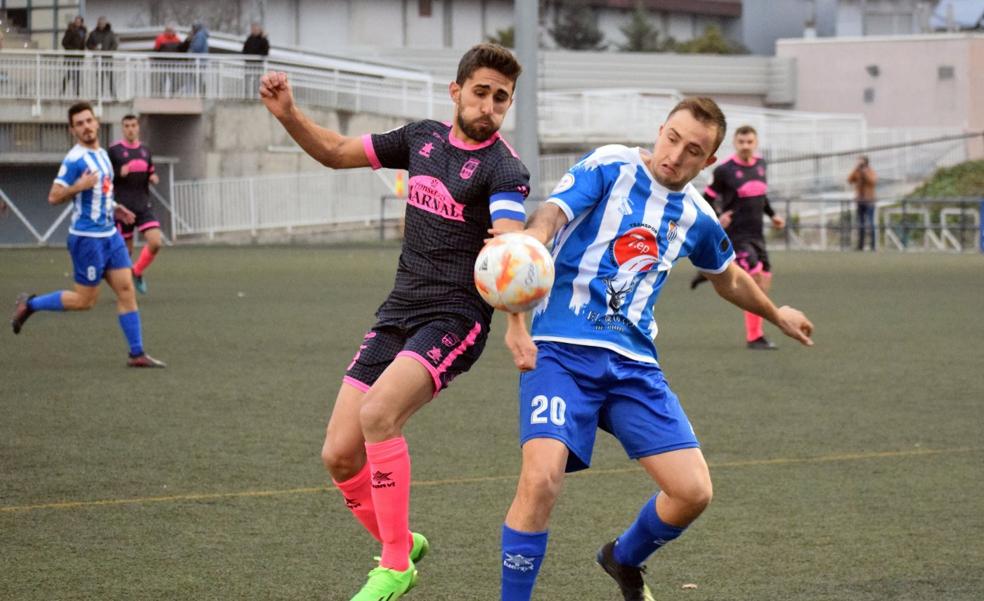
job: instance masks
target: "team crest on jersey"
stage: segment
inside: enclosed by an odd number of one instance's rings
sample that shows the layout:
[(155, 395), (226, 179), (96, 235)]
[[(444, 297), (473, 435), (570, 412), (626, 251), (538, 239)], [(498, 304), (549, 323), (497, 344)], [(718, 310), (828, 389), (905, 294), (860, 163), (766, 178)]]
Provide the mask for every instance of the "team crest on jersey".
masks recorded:
[(430, 154), (433, 149), (434, 145), (433, 143), (428, 142), (421, 148), (418, 154), (426, 158), (430, 158)]
[(743, 178), (744, 176), (744, 172), (741, 170), (736, 170), (735, 173), (735, 177), (739, 179)]
[(479, 159), (473, 158), (469, 158), (464, 164), (461, 169), (459, 173), (459, 177), (464, 180), (470, 179), (479, 165), (480, 163)]
[(763, 167), (759, 166), (757, 169), (757, 172), (760, 177), (764, 177), (765, 175), (765, 170)]
[[(453, 347), (461, 342), (460, 338), (454, 333), (448, 331), (442, 338), (442, 342), (445, 346), (449, 347)], [(486, 260), (487, 263), (487, 257)]]
[(551, 194), (553, 195), (561, 193), (568, 190), (574, 186), (575, 180), (574, 175), (570, 173), (566, 173), (559, 181), (555, 187)]
[(667, 242), (673, 242), (677, 237), (678, 230), (678, 226), (676, 222), (671, 220), (669, 221), (667, 230), (666, 237)]

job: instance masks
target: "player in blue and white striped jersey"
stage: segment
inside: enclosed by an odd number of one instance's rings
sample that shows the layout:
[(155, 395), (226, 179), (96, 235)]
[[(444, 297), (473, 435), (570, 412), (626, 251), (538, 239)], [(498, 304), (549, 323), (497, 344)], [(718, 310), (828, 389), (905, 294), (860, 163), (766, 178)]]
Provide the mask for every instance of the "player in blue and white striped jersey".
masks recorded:
[(135, 215), (124, 207), (116, 205), (113, 194), (113, 168), (107, 153), (99, 145), (99, 124), (90, 105), (83, 102), (70, 107), (68, 113), (69, 129), (78, 142), (67, 154), (49, 193), (48, 202), (55, 206), (71, 200), (74, 206), (67, 244), (73, 262), (75, 286), (73, 290), (60, 290), (39, 296), (23, 293), (18, 296), (12, 322), (13, 331), (17, 335), (28, 318), (36, 311), (89, 310), (98, 300), (100, 282), (104, 277), (116, 295), (119, 323), (129, 346), (128, 367), (165, 367), (164, 363), (149, 356), (143, 349), (141, 322), (132, 281), (131, 262), (124, 240), (116, 228), (115, 218), (132, 224)]
[(612, 433), (656, 482), (660, 492), (648, 500), (634, 522), (621, 536), (601, 548), (596, 560), (617, 583), (626, 600), (644, 601), (652, 597), (642, 578), (642, 563), (662, 545), (678, 537), (710, 502), (712, 481), (691, 424), (660, 369), (653, 339), (658, 332), (652, 310), (674, 262), (686, 257), (705, 274), (722, 297), (775, 323), (786, 334), (809, 346), (813, 326), (801, 312), (789, 307), (777, 308), (736, 263), (731, 243), (712, 210), (689, 181), (711, 163), (726, 131), (725, 117), (711, 98), (690, 98), (676, 105), (661, 128), (652, 152), (615, 145), (600, 147), (572, 167), (528, 224), (526, 232), (547, 244), (552, 239), (556, 276), (550, 294), (533, 316), (532, 337), (538, 348), (535, 370), (522, 374), (520, 382), (520, 429), (523, 465), (517, 492), (504, 524), (502, 538), (502, 601), (528, 601), (547, 546), (547, 524), (566, 472), (589, 467), (597, 427)]

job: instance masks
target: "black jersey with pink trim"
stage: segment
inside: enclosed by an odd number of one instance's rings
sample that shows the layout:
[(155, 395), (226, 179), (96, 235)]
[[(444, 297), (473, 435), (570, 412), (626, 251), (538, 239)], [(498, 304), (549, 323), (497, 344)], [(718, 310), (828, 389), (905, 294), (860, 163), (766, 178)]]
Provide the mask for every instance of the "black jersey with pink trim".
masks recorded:
[(764, 241), (763, 228), (763, 214), (771, 217), (775, 214), (768, 200), (767, 194), (766, 161), (760, 157), (754, 157), (747, 163), (741, 160), (736, 154), (714, 168), (712, 183), (705, 189), (704, 194), (712, 203), (719, 214), (732, 210), (731, 222), (725, 230), (733, 242), (744, 240)]
[(524, 201), (529, 192), (529, 172), (513, 150), (497, 133), (481, 144), (469, 145), (453, 137), (451, 124), (430, 120), (411, 123), (386, 133), (367, 135), (362, 138), (366, 155), (374, 170), (382, 167), (407, 170), (409, 174), (404, 240), (393, 290), (377, 314), (381, 318), (434, 313), (461, 312), (489, 320), (493, 311), (476, 292), (473, 273), (474, 262), (495, 219), (525, 220)]
[[(149, 178), (155, 171), (151, 152), (147, 147), (139, 143), (130, 143), (125, 140), (120, 140), (112, 145), (108, 150), (109, 157), (113, 165), (115, 175), (114, 180), (115, 200), (133, 211), (148, 209), (150, 204)], [(128, 166), (128, 173), (125, 177), (121, 173), (123, 166)]]

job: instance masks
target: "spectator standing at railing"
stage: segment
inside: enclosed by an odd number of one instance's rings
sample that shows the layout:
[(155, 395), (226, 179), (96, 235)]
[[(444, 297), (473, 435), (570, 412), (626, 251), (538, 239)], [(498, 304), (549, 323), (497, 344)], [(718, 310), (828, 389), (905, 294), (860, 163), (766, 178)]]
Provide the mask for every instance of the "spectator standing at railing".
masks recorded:
[[(84, 51), (87, 35), (87, 29), (84, 24), (84, 19), (80, 16), (76, 16), (66, 29), (61, 42), (62, 48), (73, 53)], [(69, 80), (73, 80), (76, 98), (80, 93), (80, 73), (83, 59), (78, 56), (66, 56), (64, 62), (65, 72), (62, 83), (62, 94), (66, 89), (66, 85)]]
[(248, 55), (268, 56), (270, 47), (268, 40), (264, 31), (260, 23), (256, 22), (251, 24), (251, 32), (244, 43), (242, 53)]
[[(183, 42), (176, 32), (176, 24), (172, 22), (166, 24), (164, 32), (158, 35), (155, 40), (154, 49), (157, 52), (175, 53), (185, 51), (182, 48)], [(154, 93), (159, 96), (169, 97), (173, 91), (173, 80), (170, 70), (171, 64), (162, 64), (160, 68), (160, 72), (155, 74)]]
[(870, 229), (870, 247), (873, 252), (876, 248), (876, 234), (874, 222), (875, 202), (875, 188), (877, 181), (877, 174), (870, 166), (868, 156), (860, 156), (847, 181), (854, 186), (857, 208), (858, 230), (858, 240), (857, 251), (863, 251), (866, 235), (866, 231)]
[(154, 50), (158, 52), (179, 52), (182, 41), (176, 32), (176, 25), (173, 23), (168, 23), (165, 27), (164, 32), (158, 35), (155, 40)]
[(145, 244), (133, 268), (133, 278), (136, 291), (146, 295), (147, 285), (143, 276), (145, 270), (154, 261), (162, 246), (162, 235), (159, 221), (153, 212), (150, 187), (159, 183), (150, 149), (141, 143), (139, 119), (134, 115), (128, 114), (122, 118), (123, 139), (110, 146), (108, 153), (114, 169), (114, 188), (117, 200), (135, 215), (135, 220), (129, 223), (117, 219), (117, 228), (125, 240), (128, 253), (132, 256), (135, 233), (139, 231), (145, 240)]
[[(209, 40), (209, 31), (200, 20), (193, 21), (191, 32), (185, 40), (188, 52), (194, 54), (207, 54), (209, 51), (208, 38)], [(198, 94), (205, 95), (205, 91), (204, 80), (201, 74), (201, 70), (206, 65), (203, 65), (201, 59), (195, 58), (195, 88)]]
[(192, 29), (187, 39), (189, 53), (204, 54), (209, 52), (208, 40), (209, 38), (209, 32), (202, 22), (196, 20), (192, 25)]
[[(263, 29), (260, 23), (256, 22), (251, 24), (251, 31), (244, 43), (242, 53), (247, 56), (251, 55), (259, 57), (266, 57), (269, 53), (269, 42)], [(262, 74), (263, 64), (257, 61), (247, 61), (245, 67), (247, 75), (246, 80), (246, 96), (251, 97), (257, 93), (258, 89), (259, 78)]]
[[(104, 15), (97, 19), (97, 27), (90, 33), (86, 42), (86, 49), (104, 52), (112, 52), (117, 50), (119, 45), (118, 38)], [(109, 91), (111, 96), (115, 96), (113, 68), (113, 60), (111, 56), (102, 56), (99, 77), (101, 82), (99, 93), (103, 92), (103, 84), (108, 82)]]

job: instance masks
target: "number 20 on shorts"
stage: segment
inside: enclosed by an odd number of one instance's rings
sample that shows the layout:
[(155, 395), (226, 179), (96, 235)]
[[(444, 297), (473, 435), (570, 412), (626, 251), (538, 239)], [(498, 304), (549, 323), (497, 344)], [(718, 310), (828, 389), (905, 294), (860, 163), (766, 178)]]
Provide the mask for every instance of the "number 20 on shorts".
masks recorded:
[(566, 419), (566, 402), (560, 397), (556, 396), (549, 398), (544, 395), (536, 395), (531, 402), (533, 408), (530, 419), (530, 424), (545, 424), (549, 422), (557, 426), (564, 426)]

